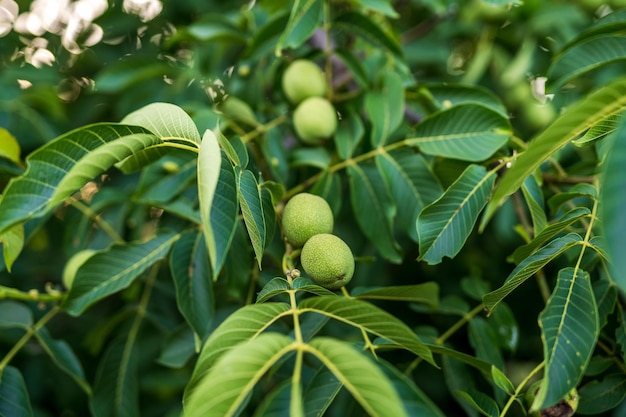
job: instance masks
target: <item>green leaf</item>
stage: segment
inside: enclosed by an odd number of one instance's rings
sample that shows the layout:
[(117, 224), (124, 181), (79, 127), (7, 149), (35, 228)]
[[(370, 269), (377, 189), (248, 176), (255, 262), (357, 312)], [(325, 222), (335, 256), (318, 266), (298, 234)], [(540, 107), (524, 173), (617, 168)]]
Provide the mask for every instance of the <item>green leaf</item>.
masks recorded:
[(598, 312), (590, 281), (589, 274), (581, 270), (569, 267), (559, 271), (556, 287), (539, 319), (544, 345), (545, 370), (542, 385), (531, 408), (540, 409), (555, 404), (568, 394), (572, 388), (576, 387), (582, 378), (595, 347), (599, 333)]
[(365, 96), (365, 108), (368, 116), (372, 124), (370, 139), (371, 144), (375, 148), (381, 147), (386, 144), (390, 136), (398, 127), (402, 121), (404, 114), (404, 90), (401, 77), (396, 72), (388, 72), (384, 75), (381, 91), (370, 91)]
[[(402, 251), (395, 239), (392, 228), (392, 222), (396, 209), (389, 196), (383, 180), (379, 172), (373, 166), (365, 165), (349, 165), (347, 169), (350, 182), (350, 198), (354, 214), (361, 229), (384, 258), (395, 263), (400, 263), (402, 259)], [(363, 207), (368, 207), (368, 210), (363, 210)]]
[(533, 226), (533, 236), (537, 235), (547, 226), (547, 220), (545, 212), (544, 201), (542, 191), (536, 178), (530, 175), (524, 182), (522, 186), (522, 191), (531, 215)]
[(239, 176), (239, 183), (238, 192), (241, 203), (241, 209), (245, 225), (253, 247), (259, 268), (261, 268), (262, 259), (265, 246), (265, 236), (267, 232), (264, 215), (260, 189), (256, 178), (252, 172), (248, 170), (244, 170)]
[(0, 127), (0, 158), (5, 158), (19, 165), (21, 164), (20, 155), (21, 151), (19, 143), (7, 129)]
[(590, 210), (584, 207), (577, 207), (566, 213), (556, 222), (549, 225), (529, 243), (517, 248), (512, 255), (514, 262), (518, 264), (527, 258), (543, 245), (550, 240), (566, 230), (570, 226), (583, 218), (589, 217), (591, 214)]
[(212, 274), (205, 243), (204, 237), (200, 231), (189, 231), (181, 235), (180, 239), (173, 244), (170, 259), (170, 268), (176, 291), (177, 307), (189, 325), (200, 340), (204, 340), (208, 333), (214, 314), (215, 306), (211, 278)]
[(530, 142), (527, 149), (519, 155), (511, 167), (500, 180), (488, 205), (480, 226), (482, 231), (498, 207), (503, 204), (506, 199), (519, 188), (526, 178), (534, 172), (545, 160), (572, 140), (600, 121), (611, 115), (620, 112), (626, 104), (626, 77), (617, 80), (590, 94), (577, 103), (572, 105), (557, 119)]
[(338, 16), (333, 22), (334, 29), (341, 30), (355, 34), (375, 46), (384, 48), (401, 59), (403, 52), (398, 40), (391, 34), (384, 31), (381, 26), (370, 19), (364, 14), (356, 12), (348, 12)]
[(430, 264), (436, 264), (441, 262), (444, 255), (453, 258), (459, 252), (470, 234), (481, 210), (486, 205), (495, 180), (495, 171), (487, 172), (483, 166), (470, 165), (461, 175), (444, 193), (440, 198), (423, 209), (418, 217), (416, 226), (419, 239), (419, 246), (420, 254), (418, 260), (424, 260)]
[(626, 60), (626, 36), (619, 34), (602, 34), (581, 40), (568, 47), (554, 58), (547, 73), (548, 79), (553, 80), (552, 84), (555, 89), (563, 85), (569, 81), (590, 71), (614, 62)]
[(97, 253), (93, 256), (80, 267), (73, 282), (72, 287), (63, 304), (64, 308), (72, 315), (77, 316), (94, 303), (129, 286), (134, 280), (156, 262), (164, 258), (175, 241), (179, 238), (179, 234), (169, 233), (162, 233), (147, 241), (114, 245), (107, 251)]
[(310, 279), (306, 277), (297, 277), (293, 282), (293, 288), (297, 291), (302, 291), (317, 295), (332, 296), (338, 296), (335, 293), (327, 289), (316, 284)]
[(291, 402), (292, 398), (291, 394), (292, 386), (291, 381), (286, 381), (280, 385), (269, 393), (265, 395), (262, 402), (255, 410), (253, 417), (284, 417), (286, 410), (290, 409)]
[(548, 206), (552, 212), (556, 212), (562, 205), (571, 200), (580, 198), (585, 197), (593, 201), (597, 200), (598, 196), (598, 191), (595, 185), (589, 184), (577, 184), (565, 192), (559, 193), (551, 197), (548, 201)]
[(439, 285), (435, 282), (427, 282), (422, 284), (399, 286), (390, 286), (372, 289), (368, 288), (363, 289), (357, 288), (353, 290), (351, 295), (358, 299), (373, 299), (395, 301), (415, 302), (425, 304), (431, 308), (436, 309), (439, 303)]
[(469, 392), (459, 391), (455, 391), (456, 396), (457, 395), (466, 401), (476, 410), (481, 414), (488, 417), (498, 417), (500, 413), (497, 403), (491, 398), (485, 394), (479, 391), (475, 390), (470, 390)]
[(193, 120), (187, 113), (178, 106), (170, 103), (157, 102), (149, 104), (129, 114), (121, 120), (123, 124), (140, 126), (148, 130), (164, 141), (171, 141), (176, 140), (193, 145), (201, 145), (201, 138), (197, 128)]
[(599, 216), (603, 232), (607, 242), (610, 265), (611, 274), (613, 279), (622, 292), (626, 291), (626, 257), (623, 252), (624, 246), (623, 239), (626, 232), (626, 224), (623, 210), (626, 205), (626, 195), (624, 191), (626, 186), (626, 180), (623, 175), (618, 175), (626, 163), (626, 122), (622, 122), (615, 136), (615, 140), (605, 162), (602, 173), (602, 186), (600, 196)]
[(331, 165), (331, 155), (325, 148), (319, 147), (315, 147), (313, 148), (298, 148), (293, 150), (290, 155), (290, 164), (294, 167), (304, 167), (308, 166), (320, 169), (321, 170), (325, 170)]
[(596, 415), (605, 412), (614, 408), (623, 402), (626, 397), (626, 377), (622, 374), (612, 374), (605, 377), (602, 381), (594, 380), (582, 386), (578, 391), (580, 399), (576, 413), (584, 415)]
[(503, 286), (487, 294), (483, 297), (483, 301), (487, 310), (493, 310), (503, 299), (520, 285), (528, 278), (564, 252), (576, 245), (580, 244), (582, 240), (581, 236), (575, 233), (570, 233), (568, 235), (555, 239), (521, 262), (509, 275), (504, 282)]
[(341, 159), (346, 160), (352, 156), (356, 148), (361, 141), (365, 133), (365, 128), (361, 116), (350, 106), (346, 111), (342, 113), (342, 117), (338, 122), (338, 126), (335, 135), (333, 136), (336, 149)]
[(289, 352), (295, 349), (295, 344), (289, 337), (275, 333), (266, 333), (244, 343), (238, 345), (220, 358), (205, 376), (199, 379), (194, 389), (184, 401), (184, 416), (189, 417), (223, 417), (234, 416), (238, 409), (264, 374), (278, 361)]
[(109, 169), (113, 164), (142, 149), (160, 143), (161, 140), (140, 127), (104, 123), (91, 125), (74, 130), (59, 137), (31, 153), (27, 159), (28, 167), (24, 174), (11, 180), (4, 191), (3, 197), (0, 201), (0, 235), (4, 234), (9, 228), (32, 217), (45, 215), (90, 180)]
[(490, 157), (507, 142), (511, 134), (511, 127), (507, 119), (497, 112), (481, 105), (470, 103), (450, 107), (432, 114), (419, 123), (415, 130), (415, 136), (404, 140), (407, 145), (416, 146), (424, 153), (431, 155), (473, 162), (480, 162)]
[(617, 113), (619, 114), (614, 114), (602, 120), (593, 126), (581, 137), (571, 142), (577, 146), (588, 146), (603, 138), (617, 130), (624, 118), (624, 113)]
[(475, 317), (469, 322), (468, 329), (468, 339), (475, 352), (477, 357), (491, 364), (501, 370), (504, 370), (504, 360), (501, 352), (499, 348), (499, 343), (498, 336), (490, 326), (486, 319), (479, 317)]
[(281, 277), (275, 277), (266, 284), (263, 287), (259, 293), (257, 294), (256, 303), (262, 303), (268, 300), (277, 295), (286, 293), (290, 288), (288, 283), (286, 279)]
[(80, 362), (69, 344), (63, 340), (55, 340), (51, 336), (46, 328), (40, 328), (36, 330), (35, 335), (41, 346), (60, 369), (67, 374), (89, 395), (91, 395), (91, 388), (87, 382)]
[(311, 353), (327, 367), (352, 395), (368, 414), (373, 417), (393, 416), (398, 417), (407, 415), (402, 405), (402, 401), (392, 384), (382, 371), (364, 354), (343, 342), (324, 337), (319, 337), (312, 340), (306, 348), (307, 352)]
[(0, 328), (13, 328), (17, 327), (26, 329), (32, 326), (33, 322), (33, 313), (27, 306), (19, 302), (12, 300), (0, 300)]
[(184, 395), (186, 399), (198, 382), (213, 366), (219, 358), (238, 344), (249, 340), (257, 336), (271, 324), (283, 315), (289, 310), (289, 305), (282, 303), (265, 303), (248, 305), (237, 310), (226, 318), (210, 335), (203, 347)]
[(593, 282), (592, 286), (597, 305), (598, 306), (599, 328), (602, 329), (608, 322), (608, 318), (615, 310), (617, 300), (618, 292), (612, 282), (607, 279), (601, 279)]
[(438, 108), (445, 108), (457, 106), (463, 104), (479, 104), (499, 113), (504, 119), (509, 117), (508, 111), (501, 101), (499, 97), (490, 90), (482, 87), (459, 84), (451, 84), (447, 83), (426, 83), (423, 87), (420, 83), (418, 90), (413, 93), (420, 93), (420, 89), (425, 89), (432, 97), (435, 101)]
[(367, 9), (380, 13), (391, 18), (398, 18), (399, 16), (397, 12), (393, 8), (391, 0), (359, 0), (359, 3)]
[(119, 338), (113, 341), (98, 365), (90, 406), (92, 413), (94, 417), (135, 417), (140, 415), (139, 401), (138, 360), (138, 352), (134, 339), (128, 338)]
[(316, 312), (359, 328), (375, 335), (386, 339), (415, 354), (436, 366), (431, 352), (409, 327), (400, 320), (370, 303), (356, 299), (331, 296), (319, 296), (300, 301), (299, 310)]
[(446, 357), (452, 358), (457, 361), (473, 367), (482, 372), (482, 374), (488, 378), (491, 378), (492, 372), (491, 374), (492, 365), (490, 363), (475, 357), (453, 349), (444, 346), (428, 343), (427, 346), (433, 353), (440, 354)]
[(11, 366), (7, 366), (0, 372), (0, 417), (33, 417), (34, 415), (31, 406), (28, 391), (24, 380), (19, 370)]
[(418, 241), (417, 231), (415, 225), (418, 215), (426, 205), (431, 203), (441, 196), (443, 190), (437, 178), (425, 158), (409, 149), (400, 149), (389, 152), (382, 151), (376, 157), (376, 164), (391, 195), (397, 207), (396, 223), (399, 230), (405, 231), (414, 241)]
[(281, 56), (281, 49), (286, 48), (297, 48), (310, 38), (313, 33), (319, 26), (322, 15), (323, 0), (296, 0), (293, 5), (287, 24), (276, 45), (275, 52), (276, 56)]
[(320, 367), (310, 381), (303, 395), (303, 400), (306, 417), (316, 417), (323, 416), (326, 411), (337, 395), (342, 388), (342, 384), (327, 367)]
[(494, 382), (501, 390), (510, 395), (514, 395), (515, 389), (514, 385), (512, 383), (500, 369), (493, 365), (491, 369), (492, 379)]
[(3, 249), (4, 263), (8, 271), (11, 272), (11, 268), (14, 262), (22, 251), (24, 244), (24, 229), (23, 224), (16, 224), (5, 231), (0, 237), (0, 243), (2, 243)]
[(140, 55), (131, 56), (126, 59), (119, 61), (112, 65), (104, 66), (95, 79), (95, 83), (99, 93), (119, 93), (132, 87), (147, 80), (162, 79), (166, 76), (171, 77), (177, 75), (177, 69), (170, 64)]

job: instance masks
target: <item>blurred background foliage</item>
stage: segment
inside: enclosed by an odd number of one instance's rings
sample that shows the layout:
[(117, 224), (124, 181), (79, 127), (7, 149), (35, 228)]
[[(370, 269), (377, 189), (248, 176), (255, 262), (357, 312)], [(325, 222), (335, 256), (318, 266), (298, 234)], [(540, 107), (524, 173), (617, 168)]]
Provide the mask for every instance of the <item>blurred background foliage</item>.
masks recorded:
[[(298, 56), (318, 60), (325, 45), (324, 33), (317, 32), (298, 50), (284, 48), (278, 58), (275, 49), (289, 16), (291, 2), (284, 0), (234, 1), (210, 0), (114, 0), (42, 0), (26, 1), (0, 0), (0, 134), (9, 134), (19, 142), (22, 162), (30, 152), (66, 131), (95, 122), (121, 120), (126, 114), (155, 101), (175, 103), (189, 113), (202, 131), (221, 123), (224, 132), (239, 133), (237, 125), (265, 123), (290, 111), (278, 82), (287, 62)], [(392, 63), (415, 87), (412, 95), (407, 95), (407, 116), (419, 120), (424, 114), (419, 85), (444, 82), (481, 86), (495, 94), (504, 102), (516, 135), (525, 141), (551, 121), (562, 108), (626, 69), (622, 63), (594, 71), (550, 101), (544, 85), (548, 67), (556, 52), (596, 19), (623, 5), (624, 1), (579, 0), (575, 1), (399, 0), (388, 10), (381, 1), (358, 2), (379, 6), (381, 29), (389, 38), (373, 36), (369, 45), (351, 44), (342, 62), (332, 62), (339, 68), (350, 67), (351, 59), (363, 59), (360, 71), (334, 71), (337, 101), (354, 99), (374, 86), (388, 54), (403, 56)], [(448, 328), (480, 301), (487, 288), (497, 288), (513, 267), (506, 259), (523, 241), (513, 230), (517, 221), (512, 207), (507, 204), (481, 236), (474, 233), (457, 258), (432, 267), (415, 261), (418, 245), (409, 241), (402, 241), (406, 261), (394, 266), (381, 260), (358, 265), (362, 285), (412, 284), (434, 280), (440, 283), (442, 306), (437, 313), (400, 304), (385, 306), (422, 334)], [(150, 365), (161, 353), (163, 331), (177, 326), (172, 284), (163, 278), (156, 287), (149, 323), (138, 342), (141, 346), (140, 383), (142, 416), (179, 415), (181, 391), (190, 377), (189, 352), (163, 360), (169, 364), (180, 361), (179, 369)], [(64, 263), (84, 243), (76, 241), (91, 225), (80, 221), (80, 213), (68, 211), (64, 219), (51, 218), (42, 229), (39, 222), (28, 223), (28, 248), (16, 262), (10, 275), (1, 266), (0, 283), (25, 290), (59, 284)], [(59, 318), (49, 325), (51, 332), (72, 344), (90, 381), (95, 372), (97, 358), (111, 330), (129, 314), (138, 289), (133, 285), (118, 298), (108, 299), (78, 319)], [(64, 374), (52, 370), (54, 366), (35, 344), (27, 346), (15, 361), (25, 377), (37, 416), (87, 416), (87, 399)], [(527, 303), (528, 297), (535, 298), (538, 290), (533, 284), (524, 286), (508, 301), (511, 313), (503, 318), (512, 331), (509, 367), (511, 380), (525, 376), (543, 354), (536, 319), (543, 305)], [(247, 274), (252, 268), (253, 256), (239, 253), (243, 278), (228, 280), (216, 314), (216, 323), (249, 297)], [(459, 405), (449, 400), (449, 391), (434, 368), (425, 368), (420, 387), (450, 416), (461, 414)], [(336, 205), (338, 226), (356, 254), (372, 254), (345, 206)], [(142, 227), (149, 227), (140, 208), (122, 205), (104, 214), (111, 223), (124, 222), (140, 236)], [(316, 171), (314, 167), (278, 163), (271, 173), (293, 187)], [(142, 185), (145, 177), (110, 174), (107, 189), (111, 193)], [(220, 107), (226, 97), (236, 97), (248, 104), (254, 113), (247, 119)], [(291, 157), (279, 146), (293, 140), (289, 129), (280, 126), (273, 131), (279, 145), (273, 157), (283, 162)], [(22, 163), (1, 158), (0, 185), (24, 168)], [(448, 161), (438, 174), (443, 184), (453, 180), (465, 166)], [(1, 331), (0, 351), (8, 350), (18, 338), (19, 332)], [(461, 331), (450, 340), (459, 350), (470, 349), (467, 332)], [(567, 172), (588, 174), (583, 151), (571, 160), (578, 165)], [(332, 35), (337, 40), (350, 34), (351, 26), (335, 25)], [(354, 6), (352, 0), (332, 0), (335, 12)], [(105, 247), (111, 242), (93, 232), (91, 247)], [(263, 271), (262, 282), (272, 277), (272, 268)], [(190, 333), (182, 332), (171, 337), (190, 338)], [(367, 56), (358, 56), (361, 48), (368, 48)], [(557, 271), (561, 266), (556, 263), (548, 268)], [(385, 45), (387, 38), (398, 42)]]

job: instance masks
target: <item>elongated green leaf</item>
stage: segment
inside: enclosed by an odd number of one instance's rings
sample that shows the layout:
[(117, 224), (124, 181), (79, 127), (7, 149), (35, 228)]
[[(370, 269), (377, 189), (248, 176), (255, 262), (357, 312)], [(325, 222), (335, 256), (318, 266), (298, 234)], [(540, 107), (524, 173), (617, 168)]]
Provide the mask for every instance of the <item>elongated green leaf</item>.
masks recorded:
[(200, 340), (204, 340), (207, 335), (213, 318), (215, 306), (211, 278), (211, 269), (207, 253), (204, 237), (198, 230), (185, 233), (173, 246), (170, 261), (170, 267), (176, 290), (177, 306), (183, 316)]
[(518, 264), (528, 257), (543, 245), (554, 237), (563, 232), (571, 225), (581, 219), (590, 216), (591, 212), (585, 207), (578, 207), (566, 213), (556, 222), (549, 225), (538, 235), (533, 240), (527, 244), (517, 248), (512, 255), (513, 260)]
[[(365, 165), (350, 165), (347, 170), (349, 175), (351, 193), (350, 197), (353, 210), (358, 224), (363, 232), (371, 241), (383, 257), (392, 262), (399, 263), (402, 259), (402, 251), (395, 239), (392, 228), (392, 220), (395, 215), (396, 209), (387, 192), (384, 182), (379, 173), (373, 166)], [(368, 207), (368, 210), (363, 210), (363, 207)]]
[(118, 338), (112, 342), (98, 365), (90, 406), (92, 413), (94, 417), (135, 417), (140, 416), (139, 400), (138, 395), (139, 390), (138, 371), (138, 353), (133, 338)]
[(592, 287), (598, 308), (599, 328), (602, 329), (607, 324), (609, 315), (610, 315), (614, 312), (618, 294), (617, 289), (609, 279), (602, 279), (593, 282)]
[(277, 295), (286, 293), (290, 288), (288, 283), (286, 279), (281, 277), (275, 277), (266, 284), (257, 295), (256, 303), (261, 303), (266, 301)]
[(543, 195), (540, 186), (535, 177), (531, 176), (524, 181), (522, 187), (522, 191), (531, 215), (533, 228), (533, 236), (537, 236), (547, 225), (547, 220), (545, 212)]
[(617, 113), (599, 122), (592, 127), (581, 137), (572, 141), (572, 143), (578, 146), (588, 146), (614, 132), (620, 125), (624, 117), (624, 113)]
[(435, 113), (425, 119), (416, 126), (415, 137), (404, 140), (406, 144), (419, 147), (426, 154), (473, 162), (483, 161), (491, 156), (507, 142), (511, 132), (509, 121), (500, 114), (484, 106), (473, 103), (468, 103), (448, 108)]
[(110, 168), (113, 164), (142, 149), (161, 142), (161, 140), (142, 128), (117, 124), (94, 124), (74, 130), (61, 136), (30, 154), (27, 159), (28, 167), (24, 174), (11, 180), (4, 192), (0, 205), (0, 235), (4, 234), (9, 228), (34, 216), (42, 216), (51, 210), (90, 180)]
[(259, 268), (261, 268), (262, 259), (265, 246), (266, 227), (260, 189), (256, 178), (251, 171), (245, 170), (239, 175), (239, 197), (241, 201), (241, 209), (245, 225), (253, 247)]
[(569, 81), (599, 67), (618, 61), (622, 61), (626, 59), (626, 36), (619, 34), (603, 34), (584, 39), (572, 45), (556, 56), (553, 60), (547, 75), (549, 79), (553, 79), (553, 88), (557, 88)]
[(365, 101), (365, 108), (372, 125), (370, 140), (372, 146), (376, 148), (385, 145), (392, 133), (397, 129), (401, 122), (404, 114), (404, 93), (402, 81), (399, 75), (393, 72), (389, 72), (385, 74), (383, 81), (382, 91), (373, 91), (366, 94)]
[(219, 359), (208, 373), (200, 379), (194, 389), (184, 402), (184, 416), (189, 417), (232, 417), (260, 379), (276, 362), (289, 352), (295, 349), (295, 344), (289, 337), (275, 333), (266, 333), (235, 347)]
[(385, 374), (390, 380), (398, 393), (402, 399), (402, 405), (409, 416), (430, 417), (446, 417), (443, 413), (437, 406), (411, 379), (401, 372), (394, 366), (387, 362), (378, 360)]
[(349, 33), (354, 33), (362, 38), (366, 41), (378, 47), (383, 47), (398, 57), (402, 57), (403, 53), (402, 49), (397, 39), (393, 35), (386, 32), (376, 23), (363, 14), (356, 12), (348, 12), (338, 16), (333, 22), (334, 27), (338, 29), (347, 31)]
[(402, 401), (392, 384), (382, 371), (367, 357), (363, 353), (344, 343), (331, 338), (317, 337), (310, 342), (306, 350), (311, 353), (325, 365), (345, 387), (369, 415), (373, 417), (396, 416), (408, 416), (402, 406)]
[(468, 339), (475, 352), (477, 357), (491, 364), (501, 370), (504, 370), (504, 359), (499, 347), (498, 335), (484, 318), (480, 317), (475, 317), (470, 322), (468, 326)]
[(269, 246), (272, 242), (275, 235), (276, 227), (276, 214), (273, 203), (271, 191), (266, 188), (260, 188), (260, 192), (261, 196), (263, 211), (263, 215), (265, 226), (265, 233), (264, 248)]
[(585, 131), (607, 117), (621, 111), (626, 105), (626, 76), (611, 83), (591, 94), (572, 106), (563, 114), (531, 141), (528, 147), (515, 161), (510, 169), (505, 173), (495, 190), (481, 222), (481, 229), (483, 229), (498, 207), (513, 193), (520, 187), (524, 180), (555, 152)]
[(0, 158), (5, 158), (17, 164), (21, 164), (20, 155), (21, 151), (19, 143), (17, 140), (7, 129), (0, 127)]
[[(291, 381), (286, 381), (267, 395), (265, 395), (263, 400), (259, 406), (256, 409), (253, 417), (284, 417), (286, 410), (289, 410), (292, 398), (291, 393), (292, 388)], [(297, 414), (297, 417), (304, 415), (302, 414)], [(290, 414), (290, 416), (294, 414)]]
[(427, 343), (427, 347), (434, 353), (443, 355), (445, 357), (449, 357), (473, 367), (478, 370), (482, 372), (482, 374), (488, 378), (492, 377), (491, 376), (491, 370), (492, 366), (491, 364), (473, 356), (464, 353), (454, 349), (449, 348), (444, 346)]
[(152, 265), (165, 257), (173, 243), (179, 238), (179, 234), (167, 233), (162, 233), (150, 240), (140, 243), (117, 244), (106, 251), (95, 254), (79, 268), (67, 298), (62, 305), (71, 315), (78, 316), (87, 308), (94, 303), (129, 286), (135, 279)]
[(583, 197), (585, 197), (593, 201), (597, 200), (598, 196), (598, 189), (593, 184), (586, 184), (577, 184), (565, 192), (559, 193), (551, 197), (548, 201), (548, 205), (551, 211), (555, 212), (564, 204), (569, 201)]
[(531, 408), (540, 409), (555, 404), (568, 394), (580, 382), (595, 347), (599, 333), (599, 328), (597, 307), (591, 286), (589, 274), (581, 270), (569, 267), (559, 271), (556, 287), (539, 319), (544, 345), (545, 370), (542, 385)]
[(578, 390), (580, 399), (576, 413), (584, 415), (596, 415), (614, 408), (623, 402), (626, 397), (626, 377), (622, 374), (613, 374), (608, 376), (601, 381), (595, 380), (588, 383)]
[(293, 282), (293, 288), (297, 291), (304, 291), (313, 294), (317, 295), (332, 296), (338, 296), (335, 293), (327, 289), (316, 284), (310, 279), (306, 277), (297, 277)]
[(88, 395), (91, 395), (91, 388), (85, 378), (82, 366), (69, 344), (63, 340), (56, 340), (51, 336), (46, 328), (40, 328), (36, 330), (35, 335), (41, 346), (59, 368), (71, 377)]
[(186, 389), (185, 399), (198, 382), (213, 366), (220, 357), (236, 345), (258, 336), (263, 330), (289, 310), (289, 306), (284, 303), (264, 303), (245, 306), (234, 312), (215, 329), (205, 343), (198, 359), (191, 379)]
[(303, 401), (305, 409), (305, 413), (306, 417), (316, 417), (323, 416), (326, 411), (342, 387), (342, 384), (327, 367), (320, 367), (310, 381), (303, 395)]
[(8, 271), (10, 272), (13, 263), (22, 251), (24, 244), (24, 228), (22, 224), (17, 224), (7, 229), (0, 237), (0, 243), (2, 243), (3, 249), (4, 263)]
[(414, 92), (419, 94), (422, 88), (428, 92), (436, 102), (438, 108), (444, 108), (473, 103), (482, 105), (495, 111), (504, 117), (508, 117), (508, 111), (499, 98), (490, 90), (486, 88), (461, 84), (451, 84), (447, 83), (428, 83), (424, 85), (419, 85), (418, 90)]
[(500, 413), (499, 408), (497, 404), (492, 398), (481, 392), (476, 390), (471, 390), (468, 392), (461, 391), (457, 391), (454, 393), (466, 401), (476, 410), (481, 414), (487, 417), (498, 417)]
[(14, 327), (27, 328), (33, 325), (33, 313), (27, 306), (19, 302), (12, 300), (2, 300), (0, 303), (0, 328), (16, 328)]
[(435, 365), (431, 352), (409, 327), (395, 317), (370, 303), (355, 299), (348, 299), (343, 297), (321, 296), (303, 300), (299, 305), (299, 310), (317, 312), (359, 328), (395, 343), (401, 347), (410, 351), (434, 365)]
[(506, 393), (510, 395), (514, 395), (515, 389), (514, 385), (509, 379), (498, 367), (492, 366), (492, 379), (497, 386)]
[(626, 224), (624, 220), (624, 207), (626, 207), (626, 180), (623, 175), (619, 175), (626, 162), (626, 122), (622, 122), (620, 127), (615, 135), (615, 140), (603, 168), (599, 212), (602, 228), (607, 242), (608, 252), (611, 262), (610, 266), (613, 280), (622, 291), (626, 291), (626, 257), (623, 252), (624, 246), (623, 240), (626, 232)]
[(396, 223), (399, 230), (406, 231), (411, 238), (417, 242), (418, 238), (415, 226), (417, 217), (423, 208), (438, 198), (444, 191), (431, 168), (422, 156), (415, 154), (411, 149), (401, 149), (390, 152), (382, 152), (376, 156), (376, 164), (391, 195), (397, 207)]
[(418, 217), (416, 226), (419, 239), (420, 253), (418, 260), (424, 260), (430, 264), (439, 264), (444, 256), (453, 258), (460, 250), (469, 236), (481, 210), (486, 205), (495, 180), (495, 171), (487, 172), (483, 166), (470, 165), (463, 173), (444, 193), (440, 198), (423, 209)]
[(284, 30), (277, 43), (275, 51), (276, 55), (280, 57), (282, 48), (296, 48), (303, 44), (312, 34), (319, 25), (321, 17), (323, 3), (322, 0), (296, 0), (293, 5), (291, 11), (287, 25)]
[(178, 140), (182, 142), (189, 142), (196, 145), (200, 145), (201, 138), (195, 123), (187, 113), (178, 106), (170, 103), (157, 102), (149, 104), (127, 115), (121, 122), (125, 124), (141, 126), (165, 141), (170, 140)]
[(399, 16), (397, 12), (393, 8), (391, 0), (361, 0), (358, 2), (367, 9), (378, 12), (382, 14), (391, 18), (398, 18)]
[(435, 282), (429, 282), (421, 284), (400, 286), (391, 286), (372, 289), (364, 289), (364, 291), (357, 291), (358, 288), (352, 291), (352, 296), (359, 299), (374, 299), (396, 301), (416, 302), (425, 304), (434, 309), (438, 308), (439, 300), (439, 285)]
[(533, 275), (540, 269), (567, 250), (583, 241), (581, 236), (575, 233), (571, 233), (567, 235), (556, 239), (551, 242), (523, 261), (510, 273), (502, 287), (490, 292), (483, 297), (483, 301), (487, 310), (493, 310), (503, 299), (520, 285), (528, 278)]
[(33, 417), (33, 413), (30, 402), (28, 391), (23, 378), (19, 370), (11, 366), (6, 366), (0, 374), (0, 417)]
[(348, 159), (353, 155), (354, 151), (363, 138), (365, 132), (365, 128), (361, 117), (358, 112), (351, 107), (349, 107), (339, 120), (337, 130), (334, 136), (334, 140), (337, 152), (342, 159)]

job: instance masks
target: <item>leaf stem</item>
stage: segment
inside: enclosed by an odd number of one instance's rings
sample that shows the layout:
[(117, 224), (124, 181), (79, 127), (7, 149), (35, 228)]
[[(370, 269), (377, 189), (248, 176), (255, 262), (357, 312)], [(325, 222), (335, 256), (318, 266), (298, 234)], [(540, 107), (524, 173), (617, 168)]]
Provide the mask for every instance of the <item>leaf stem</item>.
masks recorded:
[(289, 120), (286, 114), (283, 114), (265, 123), (258, 126), (253, 130), (244, 134), (240, 135), (240, 139), (245, 143), (247, 143), (271, 129)]
[(32, 289), (27, 292), (24, 292), (10, 287), (0, 286), (0, 299), (12, 299), (24, 301), (51, 302), (62, 300), (65, 296), (65, 294), (61, 292), (51, 293), (44, 294), (35, 289)]
[(523, 389), (534, 376), (544, 367), (545, 363), (543, 361), (538, 365), (523, 379), (515, 390), (514, 394), (510, 396), (507, 402), (503, 408), (499, 416), (504, 417), (513, 403), (518, 397)]
[(70, 205), (78, 210), (95, 223), (116, 243), (124, 243), (124, 239), (117, 233), (109, 223), (102, 219), (102, 217), (88, 206), (77, 199), (71, 196), (67, 201)]
[(51, 310), (46, 313), (40, 320), (31, 327), (27, 328), (25, 333), (4, 357), (0, 363), (0, 379), (5, 368), (13, 358), (24, 346), (37, 331), (43, 327), (57, 314), (61, 311), (60, 307), (54, 306)]

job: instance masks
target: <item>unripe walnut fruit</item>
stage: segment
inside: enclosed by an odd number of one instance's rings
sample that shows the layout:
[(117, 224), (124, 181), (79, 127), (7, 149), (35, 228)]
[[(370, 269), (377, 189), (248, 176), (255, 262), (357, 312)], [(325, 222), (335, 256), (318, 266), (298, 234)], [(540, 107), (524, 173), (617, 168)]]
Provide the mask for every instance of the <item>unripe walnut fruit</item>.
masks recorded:
[(315, 283), (328, 289), (335, 290), (344, 286), (350, 282), (354, 273), (355, 263), (353, 255), (348, 245), (340, 238), (331, 234), (317, 234), (309, 239), (305, 244), (301, 251), (300, 260), (303, 268), (307, 274)]
[(332, 233), (334, 224), (333, 214), (331, 209), (326, 200), (319, 196), (307, 193), (300, 193), (292, 197), (287, 203), (284, 208), (282, 218), (283, 231), (290, 244), (295, 247), (302, 247), (308, 239), (317, 234), (324, 233)]
[(62, 281), (64, 285), (67, 289), (70, 289), (72, 285), (77, 272), (80, 267), (89, 259), (93, 256), (96, 251), (92, 249), (85, 249), (75, 253), (75, 254), (70, 257), (64, 268), (62, 276)]
[(299, 138), (304, 142), (308, 144), (319, 144), (325, 139), (333, 135), (337, 128), (337, 115), (334, 106), (326, 99), (319, 97), (310, 97), (298, 105), (293, 114), (293, 122), (295, 130)]
[(293, 104), (297, 104), (309, 97), (319, 97), (324, 96), (327, 87), (325, 78), (320, 68), (314, 62), (304, 59), (300, 59), (292, 62), (285, 70), (282, 77), (282, 88), (288, 100)]

